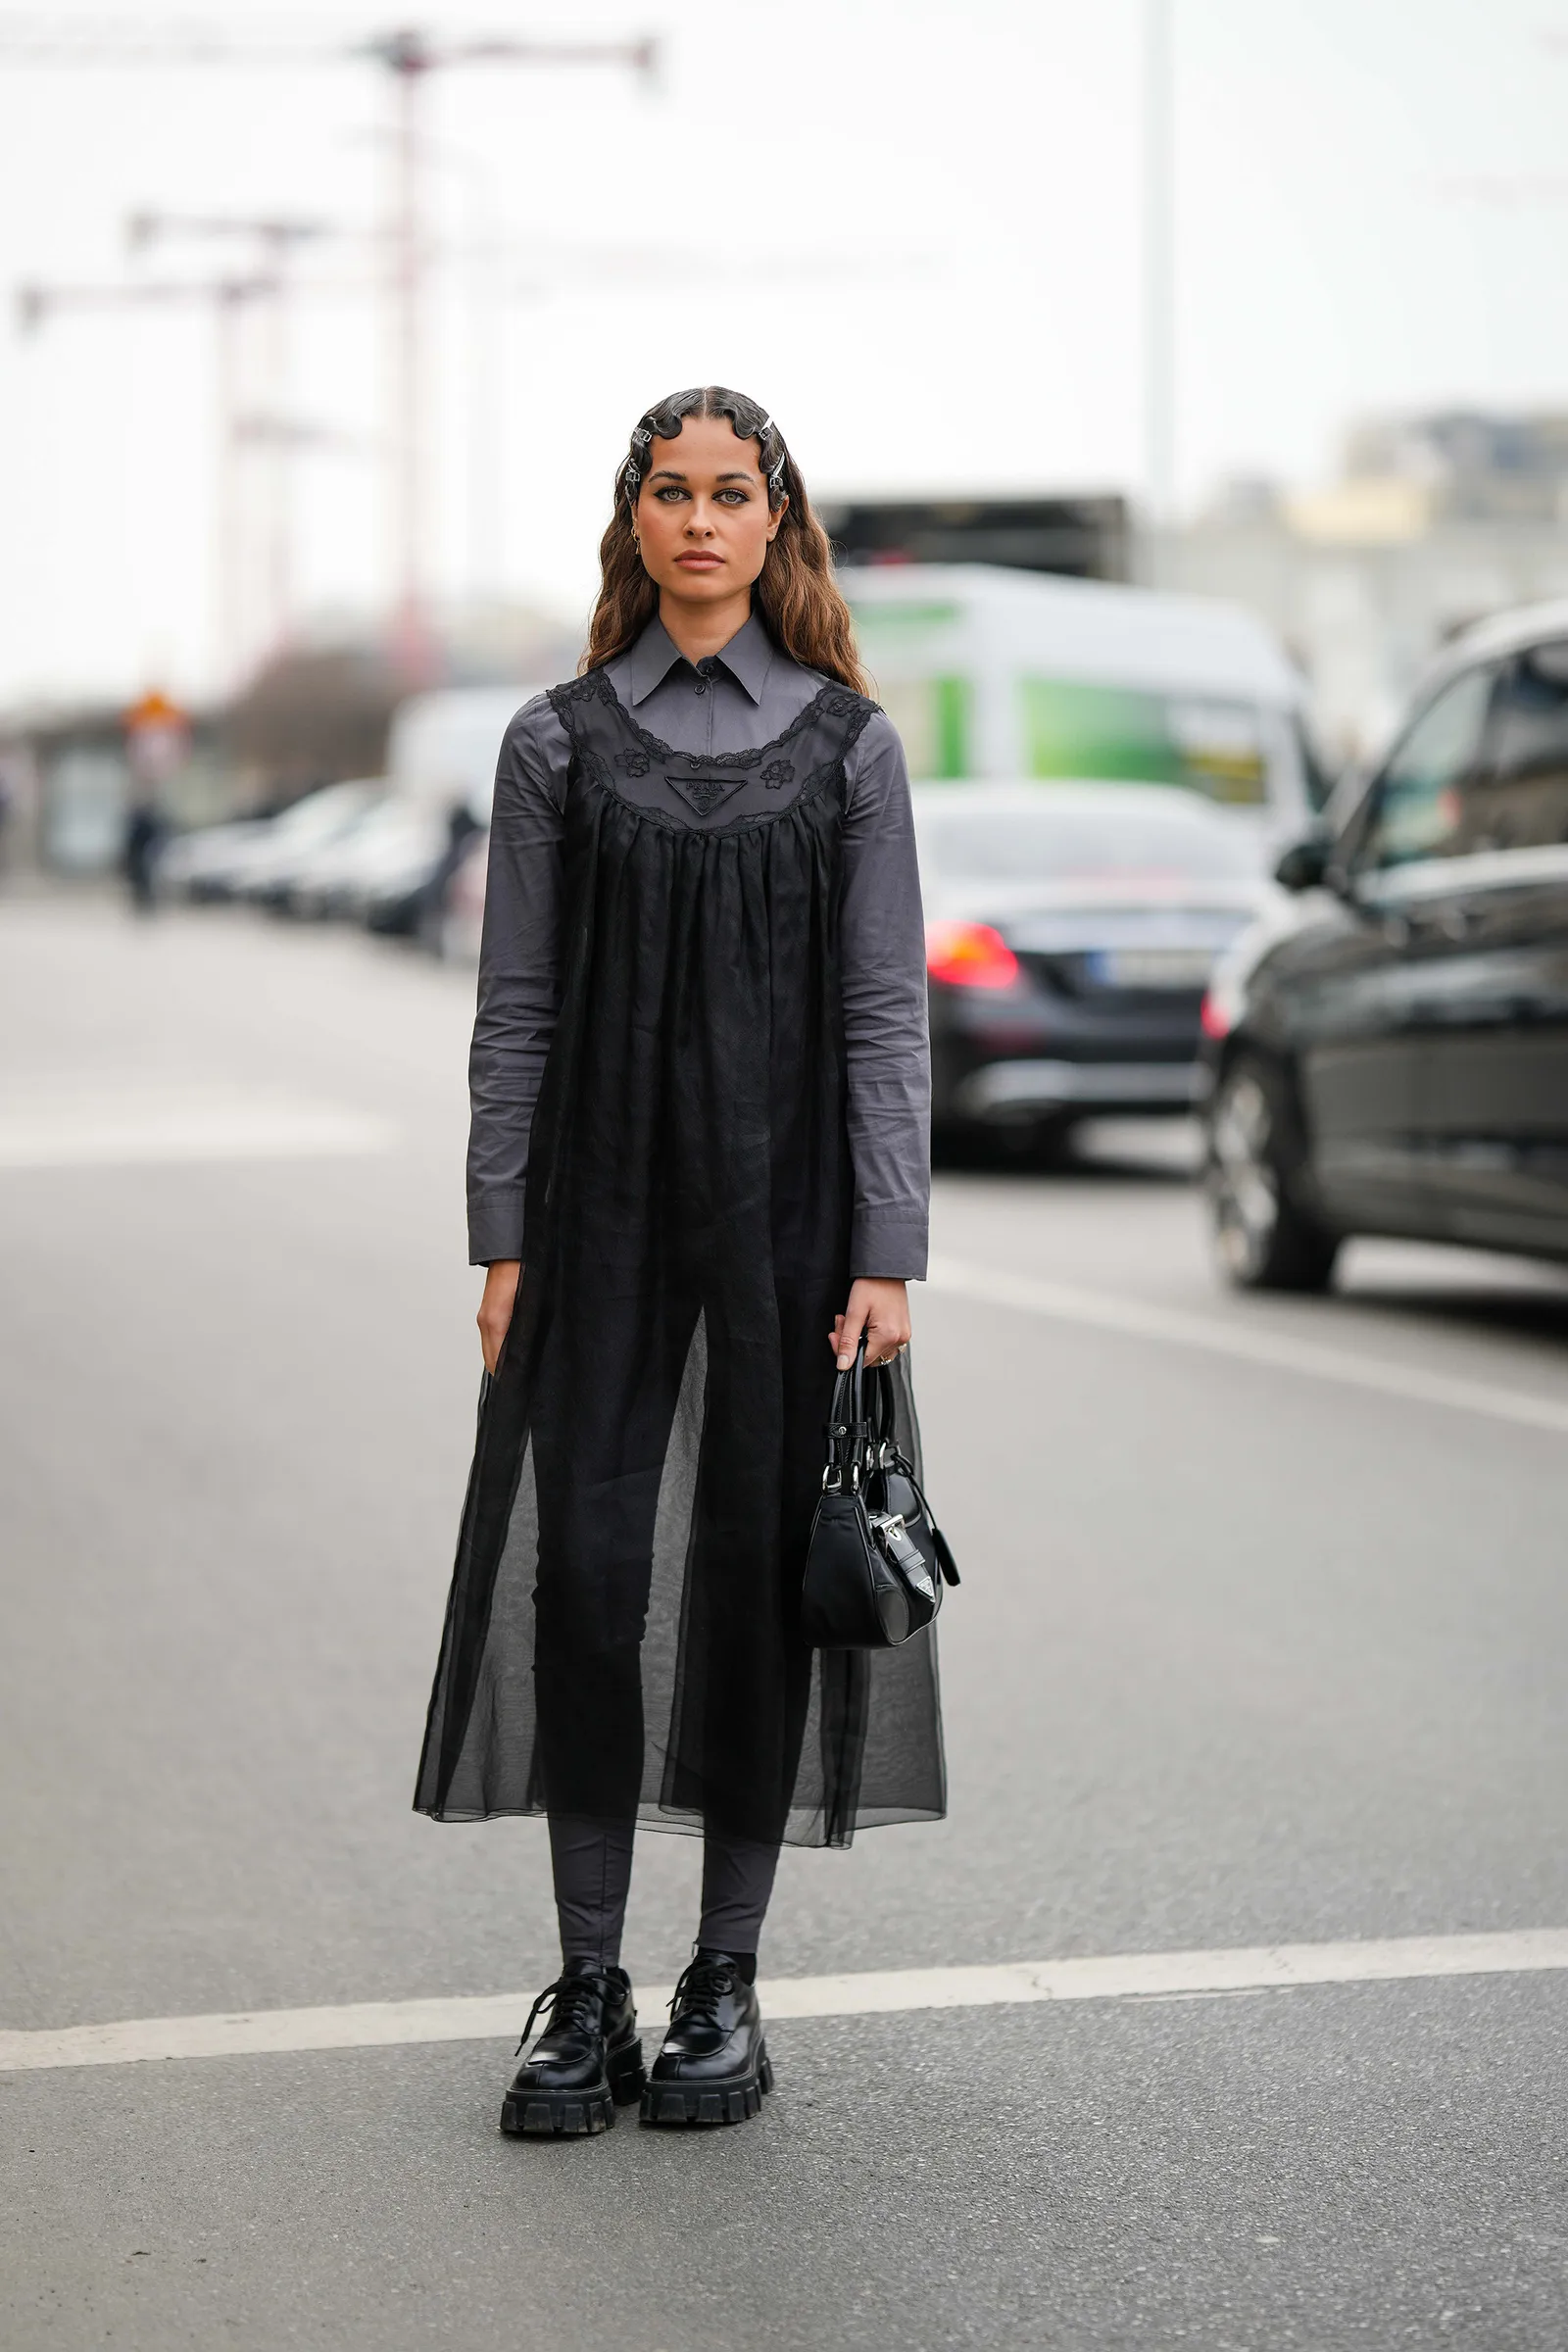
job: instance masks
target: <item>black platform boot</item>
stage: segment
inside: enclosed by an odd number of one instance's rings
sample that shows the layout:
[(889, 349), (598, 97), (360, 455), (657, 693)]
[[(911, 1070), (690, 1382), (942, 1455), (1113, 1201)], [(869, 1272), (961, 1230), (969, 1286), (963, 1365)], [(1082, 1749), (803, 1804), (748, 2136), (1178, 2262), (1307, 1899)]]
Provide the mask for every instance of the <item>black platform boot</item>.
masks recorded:
[(517, 2135), (583, 2135), (601, 2132), (614, 2123), (614, 2106), (635, 2101), (644, 2089), (646, 2079), (629, 1980), (623, 1971), (585, 1959), (567, 1960), (559, 1979), (543, 1991), (533, 2006), (518, 2046), (520, 2053), (543, 2007), (552, 2005), (548, 2025), (515, 2076), (503, 2103), (501, 2131)]
[(755, 1985), (743, 1981), (736, 1960), (721, 1952), (702, 1948), (680, 1978), (671, 2006), (671, 2021), (642, 2098), (641, 2122), (656, 2125), (739, 2123), (760, 2113), (761, 2095), (774, 2085)]

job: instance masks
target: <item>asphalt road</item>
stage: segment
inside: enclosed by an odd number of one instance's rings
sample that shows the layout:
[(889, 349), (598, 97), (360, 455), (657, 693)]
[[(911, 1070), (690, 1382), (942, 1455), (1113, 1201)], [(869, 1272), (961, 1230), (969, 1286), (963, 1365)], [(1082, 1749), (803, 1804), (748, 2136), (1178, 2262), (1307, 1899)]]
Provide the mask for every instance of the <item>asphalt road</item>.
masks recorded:
[[(471, 1431), (478, 1363), (462, 1233), (463, 1065), (472, 981), (361, 941), (213, 914), (134, 927), (112, 906), (41, 901), (0, 907), (0, 2029), (531, 1989), (554, 1972), (543, 1826), (434, 1827), (408, 1807)], [(494, 2129), (511, 2044), (470, 2041), (0, 2073), (0, 2341), (11, 2351), (519, 2346), (563, 2352), (938, 2352), (938, 2347), (1557, 2347), (1567, 2340), (1565, 1971), (1169, 1999), (1113, 1999), (778, 2022), (770, 2036), (780, 2083), (760, 2122), (710, 2136), (618, 2130), (592, 2143), (515, 2144)], [(1568, 1926), (1567, 1282), (1512, 1262), (1365, 1245), (1329, 1301), (1231, 1300), (1211, 1281), (1180, 1137), (1107, 1131), (1069, 1172), (944, 1175), (934, 1224), (948, 1278), (916, 1298), (916, 1364), (932, 1491), (967, 1573), (942, 1623), (952, 1818), (864, 1836), (850, 1855), (786, 1854), (762, 1964), (771, 1977)], [(670, 1981), (691, 1937), (699, 1854), (684, 1838), (643, 1840), (626, 1960), (647, 1983)], [(1007, 1305), (974, 1272), (1034, 1286)]]

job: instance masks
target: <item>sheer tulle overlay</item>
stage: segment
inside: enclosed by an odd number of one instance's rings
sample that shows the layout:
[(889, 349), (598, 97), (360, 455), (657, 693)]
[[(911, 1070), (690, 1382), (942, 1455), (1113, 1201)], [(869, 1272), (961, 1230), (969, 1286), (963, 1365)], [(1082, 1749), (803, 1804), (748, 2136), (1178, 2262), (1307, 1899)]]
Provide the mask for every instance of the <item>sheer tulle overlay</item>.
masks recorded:
[[(754, 752), (688, 760), (637, 728), (600, 672), (552, 697), (573, 745), (566, 807), (563, 997), (529, 1151), (524, 1279), (499, 1371), (486, 1384), (415, 1805), (448, 1821), (546, 1810), (809, 1844), (847, 1844), (858, 1827), (941, 1817), (946, 1805), (935, 1647), (929, 1632), (886, 1652), (813, 1652), (799, 1639), (797, 1606), (834, 1371), (825, 1337), (848, 1293), (852, 1194), (839, 975), (838, 897), (845, 757), (874, 708), (843, 688), (826, 688), (780, 740)], [(906, 1358), (898, 1367), (900, 1436), (918, 1454)]]

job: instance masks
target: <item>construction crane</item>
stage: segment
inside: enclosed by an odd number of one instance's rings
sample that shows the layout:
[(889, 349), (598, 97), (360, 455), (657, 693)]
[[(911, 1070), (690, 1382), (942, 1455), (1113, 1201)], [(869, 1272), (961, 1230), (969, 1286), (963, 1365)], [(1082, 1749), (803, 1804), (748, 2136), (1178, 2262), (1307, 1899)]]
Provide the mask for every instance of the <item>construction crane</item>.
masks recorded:
[(391, 74), (395, 94), (389, 286), (393, 323), (394, 385), (392, 511), (396, 588), (394, 643), (400, 664), (413, 681), (430, 674), (433, 652), (428, 612), (424, 375), (427, 245), (421, 207), (421, 99), (433, 74), (458, 67), (625, 69), (647, 86), (658, 71), (659, 43), (649, 36), (617, 40), (534, 39), (498, 35), (437, 37), (408, 25), (346, 44), (242, 37), (218, 20), (143, 24), (102, 20), (66, 22), (54, 15), (0, 13), (0, 58), (14, 64), (92, 67), (318, 65), (361, 58)]
[(499, 64), (559, 67), (625, 67), (646, 79), (657, 70), (657, 45), (651, 38), (622, 42), (538, 41), (498, 37), (435, 41), (407, 27), (368, 41), (362, 48), (393, 74), (396, 95), (391, 238), (397, 405), (394, 421), (397, 599), (394, 642), (400, 664), (411, 677), (428, 676), (433, 662), (425, 589), (426, 505), (424, 408), (424, 303), (427, 255), (420, 201), (421, 95), (432, 73), (455, 67)]
[(294, 259), (305, 249), (333, 235), (332, 225), (324, 220), (274, 215), (250, 218), (221, 215), (184, 215), (142, 209), (128, 216), (125, 240), (131, 256), (140, 256), (167, 242), (247, 243), (256, 249), (258, 267), (270, 281), (273, 295), (259, 314), (265, 336), (254, 404), (234, 413), (220, 426), (234, 446), (259, 453), (265, 469), (262, 576), (266, 582), (266, 639), (279, 651), (289, 640), (295, 593), (293, 474), (295, 458), (335, 437), (293, 414), (291, 312)]

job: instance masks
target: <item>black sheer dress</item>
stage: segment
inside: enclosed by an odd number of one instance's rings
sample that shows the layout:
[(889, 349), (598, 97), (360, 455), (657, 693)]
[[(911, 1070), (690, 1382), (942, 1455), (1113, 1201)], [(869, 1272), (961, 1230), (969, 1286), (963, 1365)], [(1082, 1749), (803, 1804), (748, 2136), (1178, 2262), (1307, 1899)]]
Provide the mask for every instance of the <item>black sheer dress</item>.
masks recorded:
[[(876, 706), (829, 683), (765, 746), (686, 757), (641, 728), (603, 669), (550, 695), (570, 749), (564, 807), (560, 1002), (527, 1152), (524, 1269), (500, 1369), (487, 1380), (415, 1804), (447, 1821), (544, 1811), (800, 1844), (847, 1844), (858, 1826), (941, 1817), (946, 1803), (935, 1649), (929, 1634), (881, 1653), (812, 1652), (798, 1636), (798, 1597), (834, 1370), (826, 1337), (849, 1293), (854, 1178), (849, 1142), (841, 926), (847, 763)], [(918, 1446), (904, 1358), (898, 1374), (905, 1445)]]

